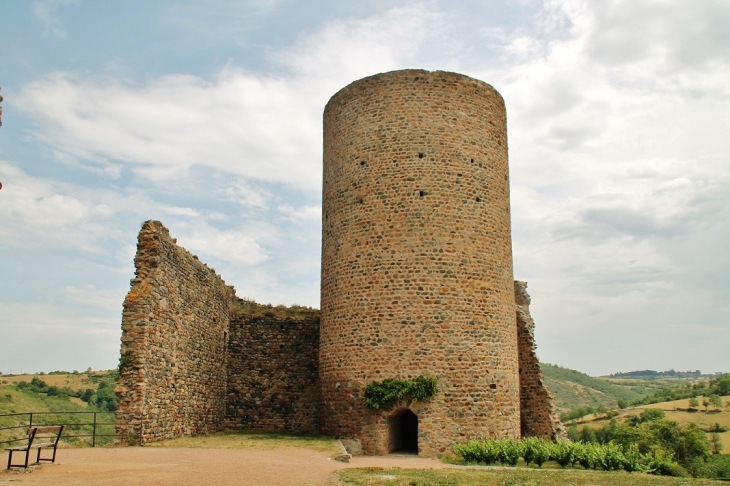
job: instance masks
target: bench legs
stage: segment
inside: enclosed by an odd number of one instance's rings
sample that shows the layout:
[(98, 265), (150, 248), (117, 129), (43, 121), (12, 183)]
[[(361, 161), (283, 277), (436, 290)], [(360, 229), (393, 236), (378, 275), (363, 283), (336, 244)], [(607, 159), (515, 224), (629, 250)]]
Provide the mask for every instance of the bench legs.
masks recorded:
[[(22, 452), (24, 451), (13, 450), (9, 450), (7, 469), (9, 469), (12, 467), (22, 467), (27, 468), (29, 464), (30, 448), (25, 451), (25, 460), (24, 464), (12, 464), (12, 457), (14, 452)], [(41, 458), (42, 447), (37, 447), (37, 455), (36, 464), (40, 464), (42, 460), (43, 461), (48, 462), (55, 463), (56, 451), (56, 447), (53, 447), (53, 452), (51, 458)]]
[(8, 462), (7, 469), (10, 469), (12, 467), (22, 467), (27, 468), (28, 466), (29, 457), (30, 453), (30, 449), (25, 450), (25, 461), (24, 465), (16, 464), (12, 464), (12, 457), (14, 452), (18, 452), (19, 451), (9, 450), (8, 453)]
[(38, 450), (36, 463), (40, 463), (42, 461), (50, 462), (55, 464), (56, 448), (57, 447), (53, 447), (53, 453), (51, 458), (41, 458), (41, 447), (39, 447)]

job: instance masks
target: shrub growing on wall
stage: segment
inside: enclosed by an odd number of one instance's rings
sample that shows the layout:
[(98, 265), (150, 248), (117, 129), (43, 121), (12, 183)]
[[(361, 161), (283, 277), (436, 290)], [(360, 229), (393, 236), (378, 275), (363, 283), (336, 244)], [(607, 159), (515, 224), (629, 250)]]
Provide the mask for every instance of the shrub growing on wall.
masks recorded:
[(390, 409), (394, 407), (396, 403), (408, 398), (419, 401), (428, 401), (437, 391), (438, 379), (435, 377), (426, 377), (420, 376), (414, 379), (384, 379), (383, 381), (370, 383), (365, 389), (363, 397), (363, 402), (368, 409)]

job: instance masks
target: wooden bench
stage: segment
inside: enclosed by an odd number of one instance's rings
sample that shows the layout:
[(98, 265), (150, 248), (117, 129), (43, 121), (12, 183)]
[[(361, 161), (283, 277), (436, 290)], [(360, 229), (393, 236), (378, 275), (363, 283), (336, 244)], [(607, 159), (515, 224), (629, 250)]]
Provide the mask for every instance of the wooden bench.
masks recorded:
[[(5, 448), (9, 452), (7, 469), (14, 467), (22, 467), (27, 468), (28, 466), (30, 451), (37, 447), (37, 454), (36, 465), (42, 461), (55, 463), (56, 451), (60, 437), (64, 429), (64, 426), (48, 426), (46, 427), (31, 427), (28, 431), (28, 445)], [(25, 464), (12, 464), (12, 457), (14, 452), (25, 452)], [(51, 458), (41, 458), (41, 450), (44, 448), (48, 449), (52, 447), (53, 453)]]

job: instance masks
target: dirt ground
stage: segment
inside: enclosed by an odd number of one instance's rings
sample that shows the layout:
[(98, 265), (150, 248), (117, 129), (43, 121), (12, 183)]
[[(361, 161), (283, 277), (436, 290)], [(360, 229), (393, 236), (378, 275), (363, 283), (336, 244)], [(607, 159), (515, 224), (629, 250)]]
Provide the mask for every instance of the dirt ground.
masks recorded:
[[(395, 467), (424, 469), (451, 467), (436, 460), (404, 455), (354, 457), (348, 465), (329, 458), (327, 453), (301, 448), (282, 448), (274, 450), (186, 449), (136, 447), (111, 448), (58, 449), (56, 464), (44, 464), (26, 472), (22, 469), (5, 470), (7, 463), (7, 453), (0, 454), (0, 485), (10, 484), (79, 485), (157, 485), (330, 485), (337, 484), (334, 474), (337, 470), (347, 467)], [(13, 458), (14, 462), (19, 461), (21, 457), (16, 453)]]

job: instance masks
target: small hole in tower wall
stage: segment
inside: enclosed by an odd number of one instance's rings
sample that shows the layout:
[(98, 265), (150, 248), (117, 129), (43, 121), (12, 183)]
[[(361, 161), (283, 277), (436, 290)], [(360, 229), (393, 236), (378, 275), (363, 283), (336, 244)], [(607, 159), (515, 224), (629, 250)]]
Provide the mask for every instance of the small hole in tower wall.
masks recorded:
[(482, 201), (481, 197), (478, 196), (475, 198), (476, 202), (480, 202)]
[(418, 155), (419, 159), (425, 158), (424, 157), (424, 153), (420, 152)]
[(426, 194), (426, 192), (422, 190), (420, 191), (419, 192), (419, 197), (424, 197)]
[(497, 388), (497, 385), (493, 383), (489, 385), (489, 388), (494, 390), (495, 389)]
[(365, 161), (360, 161), (360, 166), (366, 166), (367, 164), (367, 162)]

